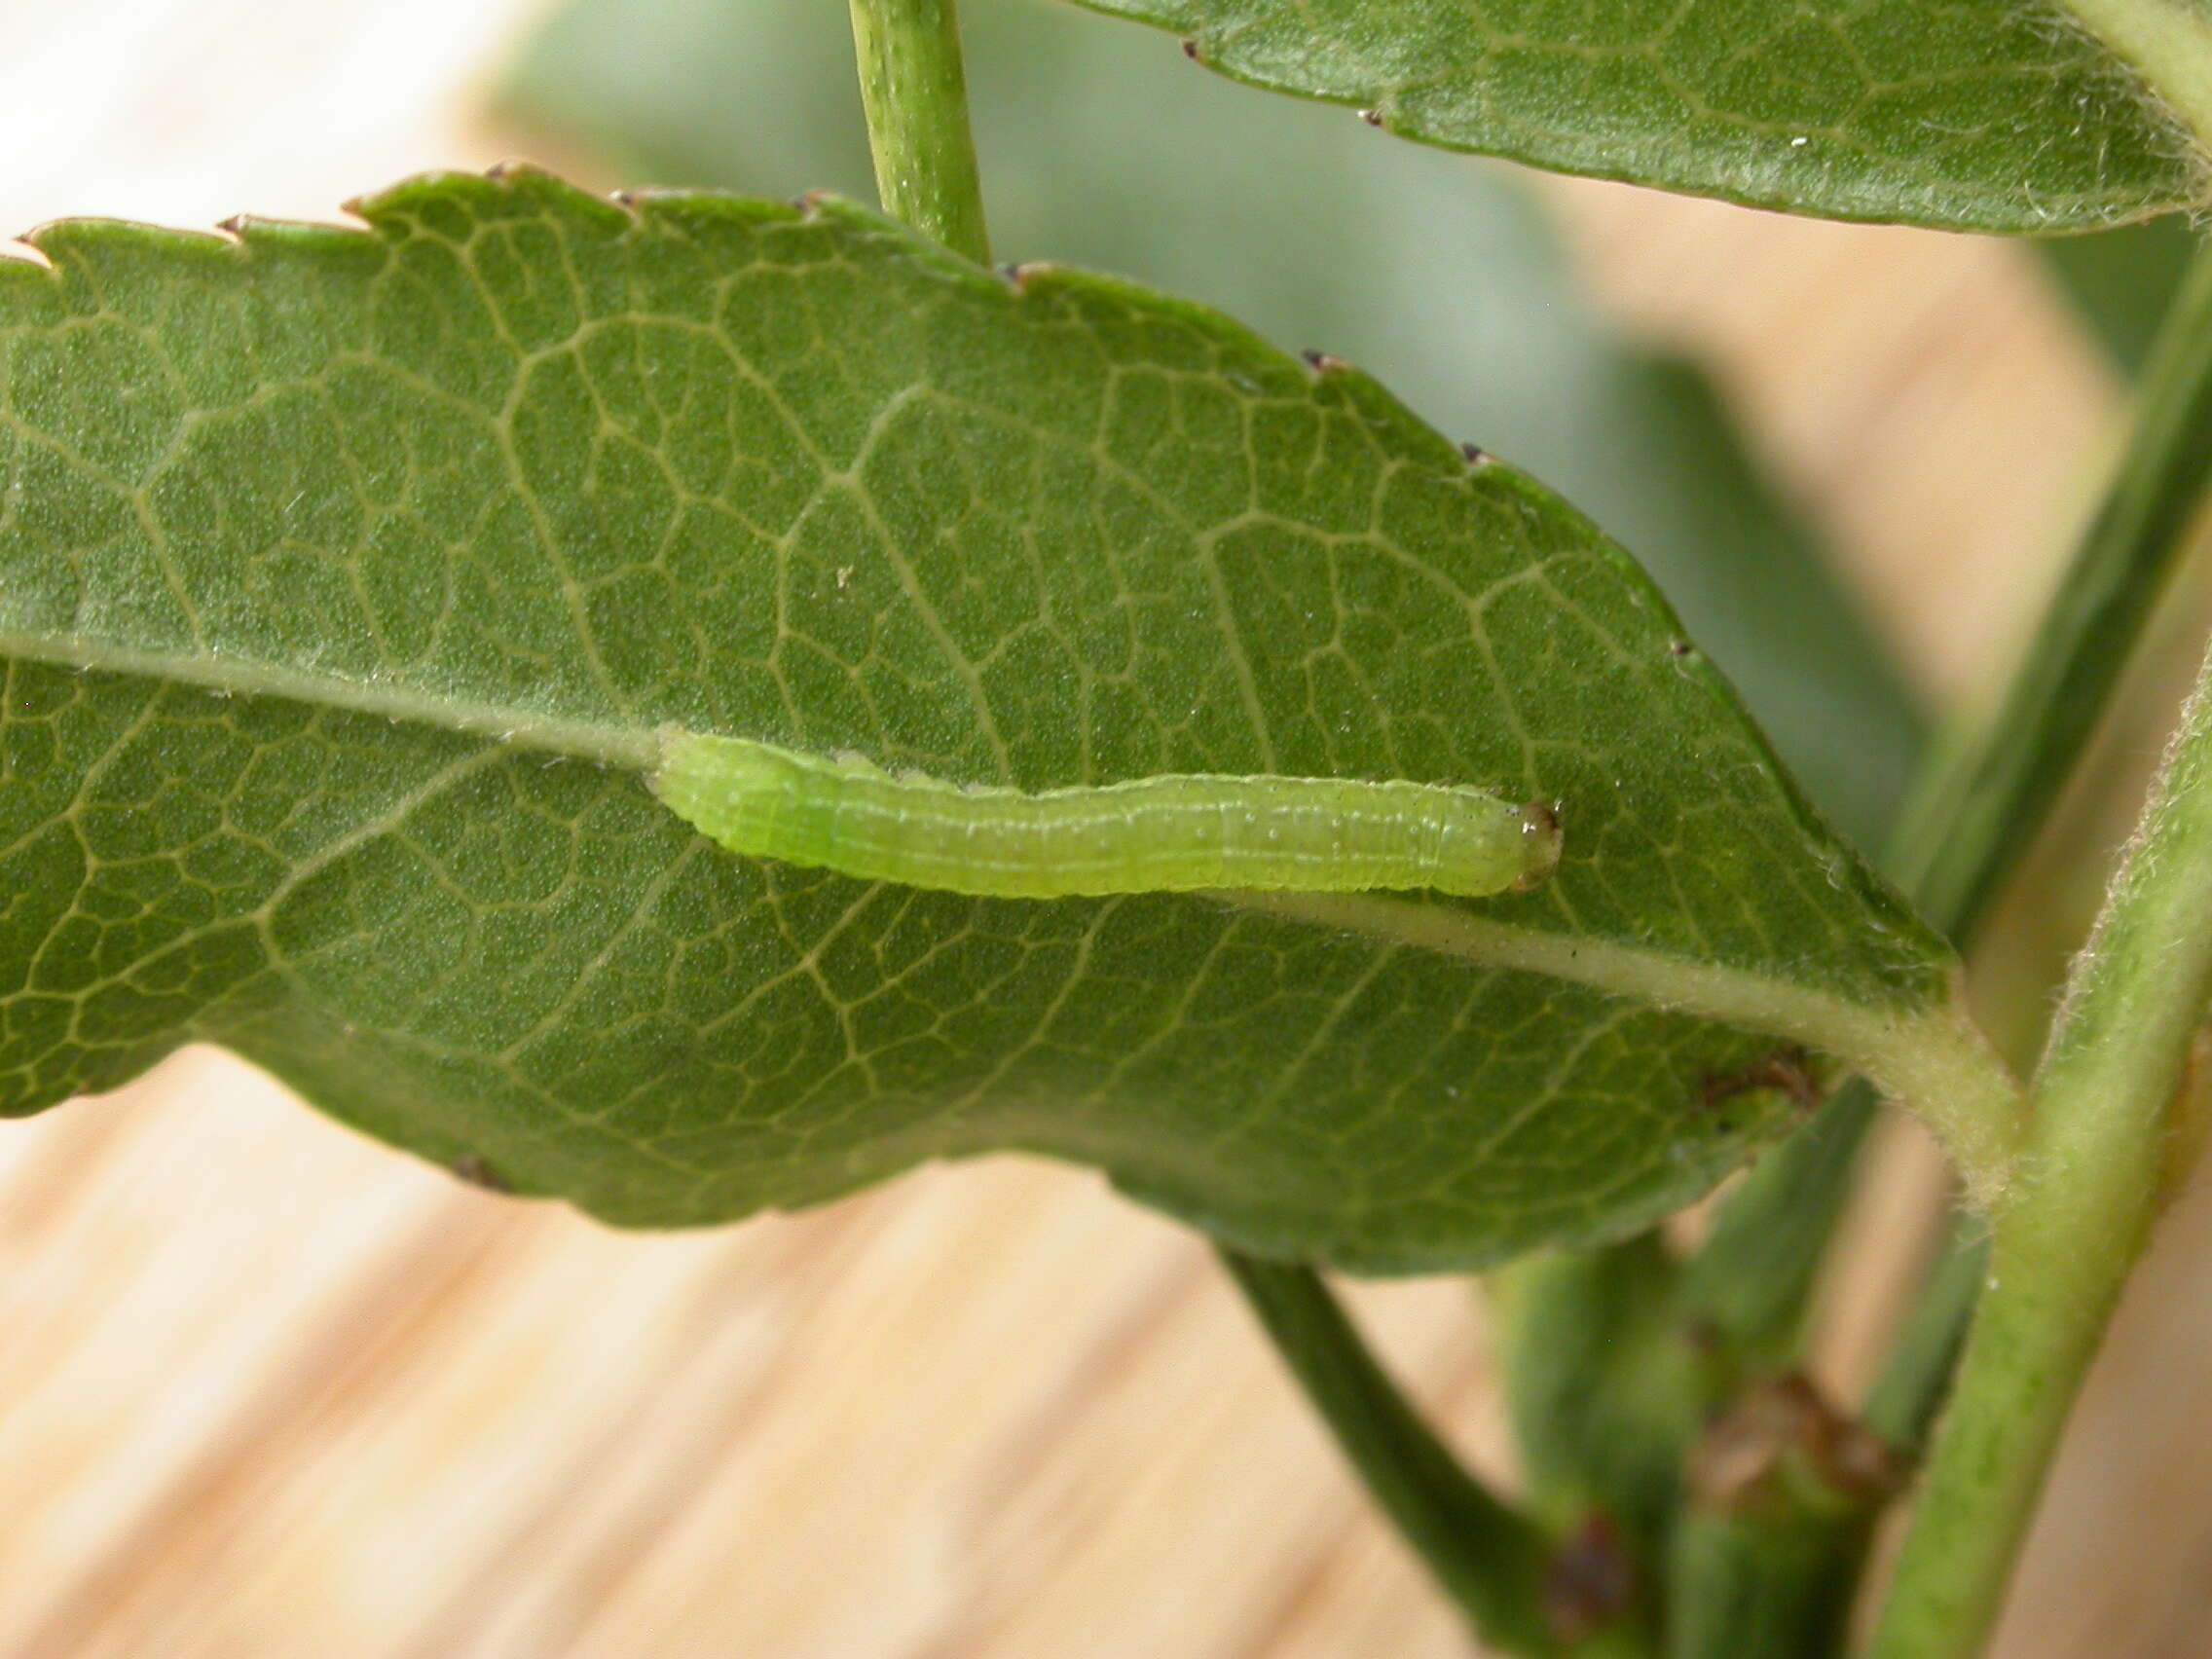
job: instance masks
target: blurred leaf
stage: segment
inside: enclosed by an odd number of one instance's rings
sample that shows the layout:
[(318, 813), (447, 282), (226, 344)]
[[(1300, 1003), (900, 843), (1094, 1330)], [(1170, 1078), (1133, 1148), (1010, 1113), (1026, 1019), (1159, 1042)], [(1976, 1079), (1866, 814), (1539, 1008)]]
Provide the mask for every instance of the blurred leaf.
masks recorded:
[(2197, 244), (2197, 234), (2187, 219), (2172, 218), (2096, 236), (2054, 240), (2038, 245), (2051, 272), (2080, 315), (2121, 371), (2130, 376), (2139, 372)]
[[(531, 173), (414, 180), (359, 206), (370, 230), (244, 223), (235, 240), (94, 221), (45, 226), (31, 240), (53, 267), (0, 267), (0, 1108), (18, 1113), (123, 1081), (185, 1040), (222, 1042), (373, 1133), (629, 1224), (702, 1224), (826, 1198), (927, 1158), (1020, 1147), (1098, 1163), (1134, 1192), (1247, 1246), (1381, 1270), (1462, 1267), (1642, 1226), (1704, 1189), (1788, 1118), (1776, 1044), (1708, 1020), (1825, 1045), (1912, 1092), (1963, 1052), (1945, 950), (1809, 811), (1648, 582), (1589, 522), (1509, 466), (1473, 464), (1357, 370), (1304, 367), (1214, 313), (1114, 281), (1047, 269), (1008, 282), (859, 209), (663, 196), (627, 210)], [(717, 731), (1028, 790), (1180, 770), (1470, 781), (1560, 805), (1566, 859), (1541, 890), (1478, 903), (1346, 895), (978, 902), (724, 855), (656, 803), (645, 784), (670, 728)]]
[[(2134, 37), (2143, 26), (2195, 4), (2187, 0), (1605, 0), (1597, 6), (1454, 0), (1082, 0), (1096, 9), (1177, 32), (1204, 65), (1268, 89), (1360, 107), (1370, 121), (1407, 138), (1568, 171), (1832, 217), (1904, 222), (1952, 229), (2044, 232), (2116, 225), (2204, 203), (2206, 156), (2169, 112), (2198, 98), (2212, 59), (2212, 26), (2197, 18), (2157, 32), (2156, 57)], [(2153, 66), (2156, 95), (2130, 62)], [(2124, 59), (2096, 29), (2135, 50)]]
[[(1633, 549), (1748, 701), (1812, 795), (1862, 843), (1878, 837), (1908, 778), (1920, 729), (1912, 702), (1805, 526), (1756, 476), (1704, 377), (1691, 366), (1624, 350), (1582, 301), (1536, 207), (1503, 169), (1378, 140), (1327, 112), (1187, 73), (1151, 36), (1036, 0), (962, 0), (969, 76), (993, 227), (1002, 254), (1056, 258), (1124, 273), (1227, 309), (1272, 338), (1328, 350), (1368, 366), (1445, 430), (1480, 442), (1548, 480)], [(587, 138), (632, 178), (788, 193), (818, 184), (863, 195), (873, 191), (849, 37), (817, 0), (579, 0), (551, 18), (514, 69), (505, 101), (525, 119)]]

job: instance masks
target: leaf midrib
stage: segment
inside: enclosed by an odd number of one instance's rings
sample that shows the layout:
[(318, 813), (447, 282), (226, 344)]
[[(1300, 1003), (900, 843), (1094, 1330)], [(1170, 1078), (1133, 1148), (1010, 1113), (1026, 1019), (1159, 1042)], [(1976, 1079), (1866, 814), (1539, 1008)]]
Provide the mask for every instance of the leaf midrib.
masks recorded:
[[(2017, 1091), (1951, 998), (1887, 1007), (1853, 1002), (1813, 987), (1608, 940), (1526, 928), (1458, 909), (1369, 895), (1305, 895), (1240, 892), (1209, 895), (1220, 902), (1462, 958), (1487, 968), (1516, 970), (1585, 985), (1654, 1006), (1811, 1046), (1839, 1056), (1930, 1118), (1971, 1184), (1987, 1195), (2008, 1161)], [(0, 656), (174, 682), (231, 695), (273, 697), (423, 725), (649, 776), (658, 771), (672, 726), (640, 728), (553, 717), (539, 711), (437, 696), (412, 687), (209, 653), (148, 650), (79, 635), (0, 631)]]
[(108, 672), (180, 683), (222, 694), (274, 697), (488, 738), (503, 744), (642, 773), (656, 771), (665, 740), (664, 728), (632, 727), (551, 716), (542, 711), (435, 695), (412, 687), (209, 652), (163, 651), (127, 646), (86, 636), (0, 631), (0, 657), (15, 657), (76, 670)]
[(1423, 905), (1377, 894), (1246, 893), (1213, 895), (1241, 907), (1375, 937), (1496, 968), (1512, 969), (1586, 985), (1666, 1010), (1800, 1043), (1843, 1059), (1890, 1097), (1919, 1114), (1942, 1142), (1977, 1208), (1993, 1200), (2010, 1164), (2023, 1103), (2018, 1086), (1954, 994), (1886, 1005), (1852, 1001), (1831, 992), (1718, 964), (1646, 950), (1614, 940), (1554, 934), (1519, 927), (1460, 906)]

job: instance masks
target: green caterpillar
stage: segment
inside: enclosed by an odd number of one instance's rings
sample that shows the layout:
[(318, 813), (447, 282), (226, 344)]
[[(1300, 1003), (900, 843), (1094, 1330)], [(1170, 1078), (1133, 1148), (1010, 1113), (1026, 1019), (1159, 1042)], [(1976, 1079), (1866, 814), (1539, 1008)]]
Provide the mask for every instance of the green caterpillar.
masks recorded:
[(1034, 793), (996, 787), (963, 787), (916, 774), (894, 775), (861, 757), (816, 756), (742, 739), (679, 733), (667, 738), (653, 785), (668, 807), (729, 851), (873, 879), (979, 897), (1035, 899), (1216, 889), (1327, 892), (1418, 888), (1476, 897), (1535, 886), (1557, 866), (1562, 845), (1557, 816), (1549, 807), (1518, 805), (1480, 790), (1454, 786), (1295, 777), (1183, 774)]

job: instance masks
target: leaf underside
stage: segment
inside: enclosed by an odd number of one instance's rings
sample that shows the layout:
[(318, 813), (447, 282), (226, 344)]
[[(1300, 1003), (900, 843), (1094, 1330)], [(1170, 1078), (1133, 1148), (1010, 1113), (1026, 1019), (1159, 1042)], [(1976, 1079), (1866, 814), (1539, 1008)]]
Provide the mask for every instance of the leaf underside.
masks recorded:
[[(1383, 143), (1332, 109), (1169, 68), (1156, 35), (1082, 10), (1029, 0), (961, 0), (960, 30), (977, 145), (988, 164), (991, 236), (1002, 252), (1080, 263), (1226, 308), (1275, 341), (1327, 348), (1365, 366), (1432, 424), (1536, 473), (1630, 549), (1743, 696), (1800, 785), (1857, 845), (1877, 843), (1910, 777), (1921, 735), (1916, 702), (1808, 524), (1761, 474), (1710, 378), (1689, 362), (1647, 354), (1625, 342), (1587, 303), (1524, 172), (1411, 144)], [(608, 176), (775, 195), (799, 183), (866, 194), (874, 180), (849, 38), (823, 25), (819, 0), (567, 0), (517, 54), (498, 100), (510, 125), (556, 134), (558, 151), (616, 157)]]
[(1898, 222), (1959, 230), (2047, 232), (2103, 228), (2204, 203), (2204, 160), (2134, 71), (2048, 0), (1620, 0), (1574, 6), (1506, 0), (1080, 0), (1094, 9), (1178, 32), (1206, 66), (1272, 90), (1359, 106), (1376, 124), (1412, 140), (1506, 157), (1544, 167), (1836, 218)]
[(1588, 522), (1510, 467), (1471, 464), (1356, 370), (1300, 365), (1212, 313), (1119, 283), (1046, 268), (1007, 282), (859, 209), (672, 194), (619, 206), (526, 172), (414, 180), (358, 206), (369, 230), (247, 223), (230, 240), (89, 221), (46, 227), (31, 240), (54, 268), (0, 267), (0, 1107), (18, 1114), (122, 1083), (183, 1041), (224, 1043), (370, 1133), (628, 1225), (695, 1225), (825, 1198), (930, 1157), (1024, 1148), (1096, 1163), (1132, 1191), (1246, 1246), (1381, 1272), (1467, 1266), (1641, 1226), (1698, 1194), (1790, 1116), (1779, 1094), (1743, 1085), (1774, 1044), (1574, 985), (1190, 897), (996, 903), (865, 883), (724, 855), (661, 808), (623, 759), (672, 723), (1028, 790), (1184, 770), (1467, 781), (1563, 804), (1567, 860), (1540, 893), (1451, 906), (1589, 944), (1714, 965), (1864, 1007), (1921, 1009), (1945, 996), (1943, 951), (1812, 815), (1646, 580)]

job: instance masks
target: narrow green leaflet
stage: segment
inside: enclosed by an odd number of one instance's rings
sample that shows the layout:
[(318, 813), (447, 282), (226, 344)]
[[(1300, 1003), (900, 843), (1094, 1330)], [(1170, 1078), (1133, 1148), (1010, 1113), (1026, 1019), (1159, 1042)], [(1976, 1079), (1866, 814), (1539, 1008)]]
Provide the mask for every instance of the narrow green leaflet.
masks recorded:
[(2142, 369), (2164, 315), (2196, 248), (2196, 234), (2189, 220), (2171, 218), (2095, 236), (2053, 240), (2037, 244), (2048, 271), (2080, 318), (2120, 371), (2131, 377)]
[(1358, 106), (1372, 122), (1410, 139), (1512, 158), (1545, 167), (1821, 215), (1973, 230), (2049, 232), (2122, 224), (2212, 200), (2206, 138), (2212, 134), (2212, 16), (2194, 0), (1614, 0), (1579, 5), (1502, 0), (1082, 0), (1096, 9), (1178, 32), (1200, 63), (1261, 87)]
[[(1949, 1007), (1944, 950), (1811, 814), (1645, 578), (1583, 518), (1510, 467), (1472, 463), (1354, 369), (1305, 365), (1199, 307), (1051, 268), (1004, 279), (857, 208), (667, 195), (621, 206), (525, 173), (415, 180), (361, 205), (369, 232), (246, 222), (231, 240), (92, 222), (49, 226), (32, 240), (53, 266), (0, 269), (0, 1105), (19, 1113), (123, 1081), (183, 1040), (223, 1042), (377, 1135), (630, 1225), (708, 1223), (826, 1198), (927, 1158), (1017, 1147), (1096, 1162), (1132, 1191), (1244, 1244), (1379, 1271), (1465, 1266), (1637, 1227), (1698, 1193), (1790, 1118), (1788, 1042), (1830, 1045), (1908, 1096), (1998, 1114), (1985, 1064)], [(1566, 862), (1538, 892), (1483, 902), (1329, 895), (987, 901), (861, 882), (722, 853), (656, 802), (643, 776), (675, 727), (1029, 789), (1188, 771), (1467, 781), (1560, 804)]]

